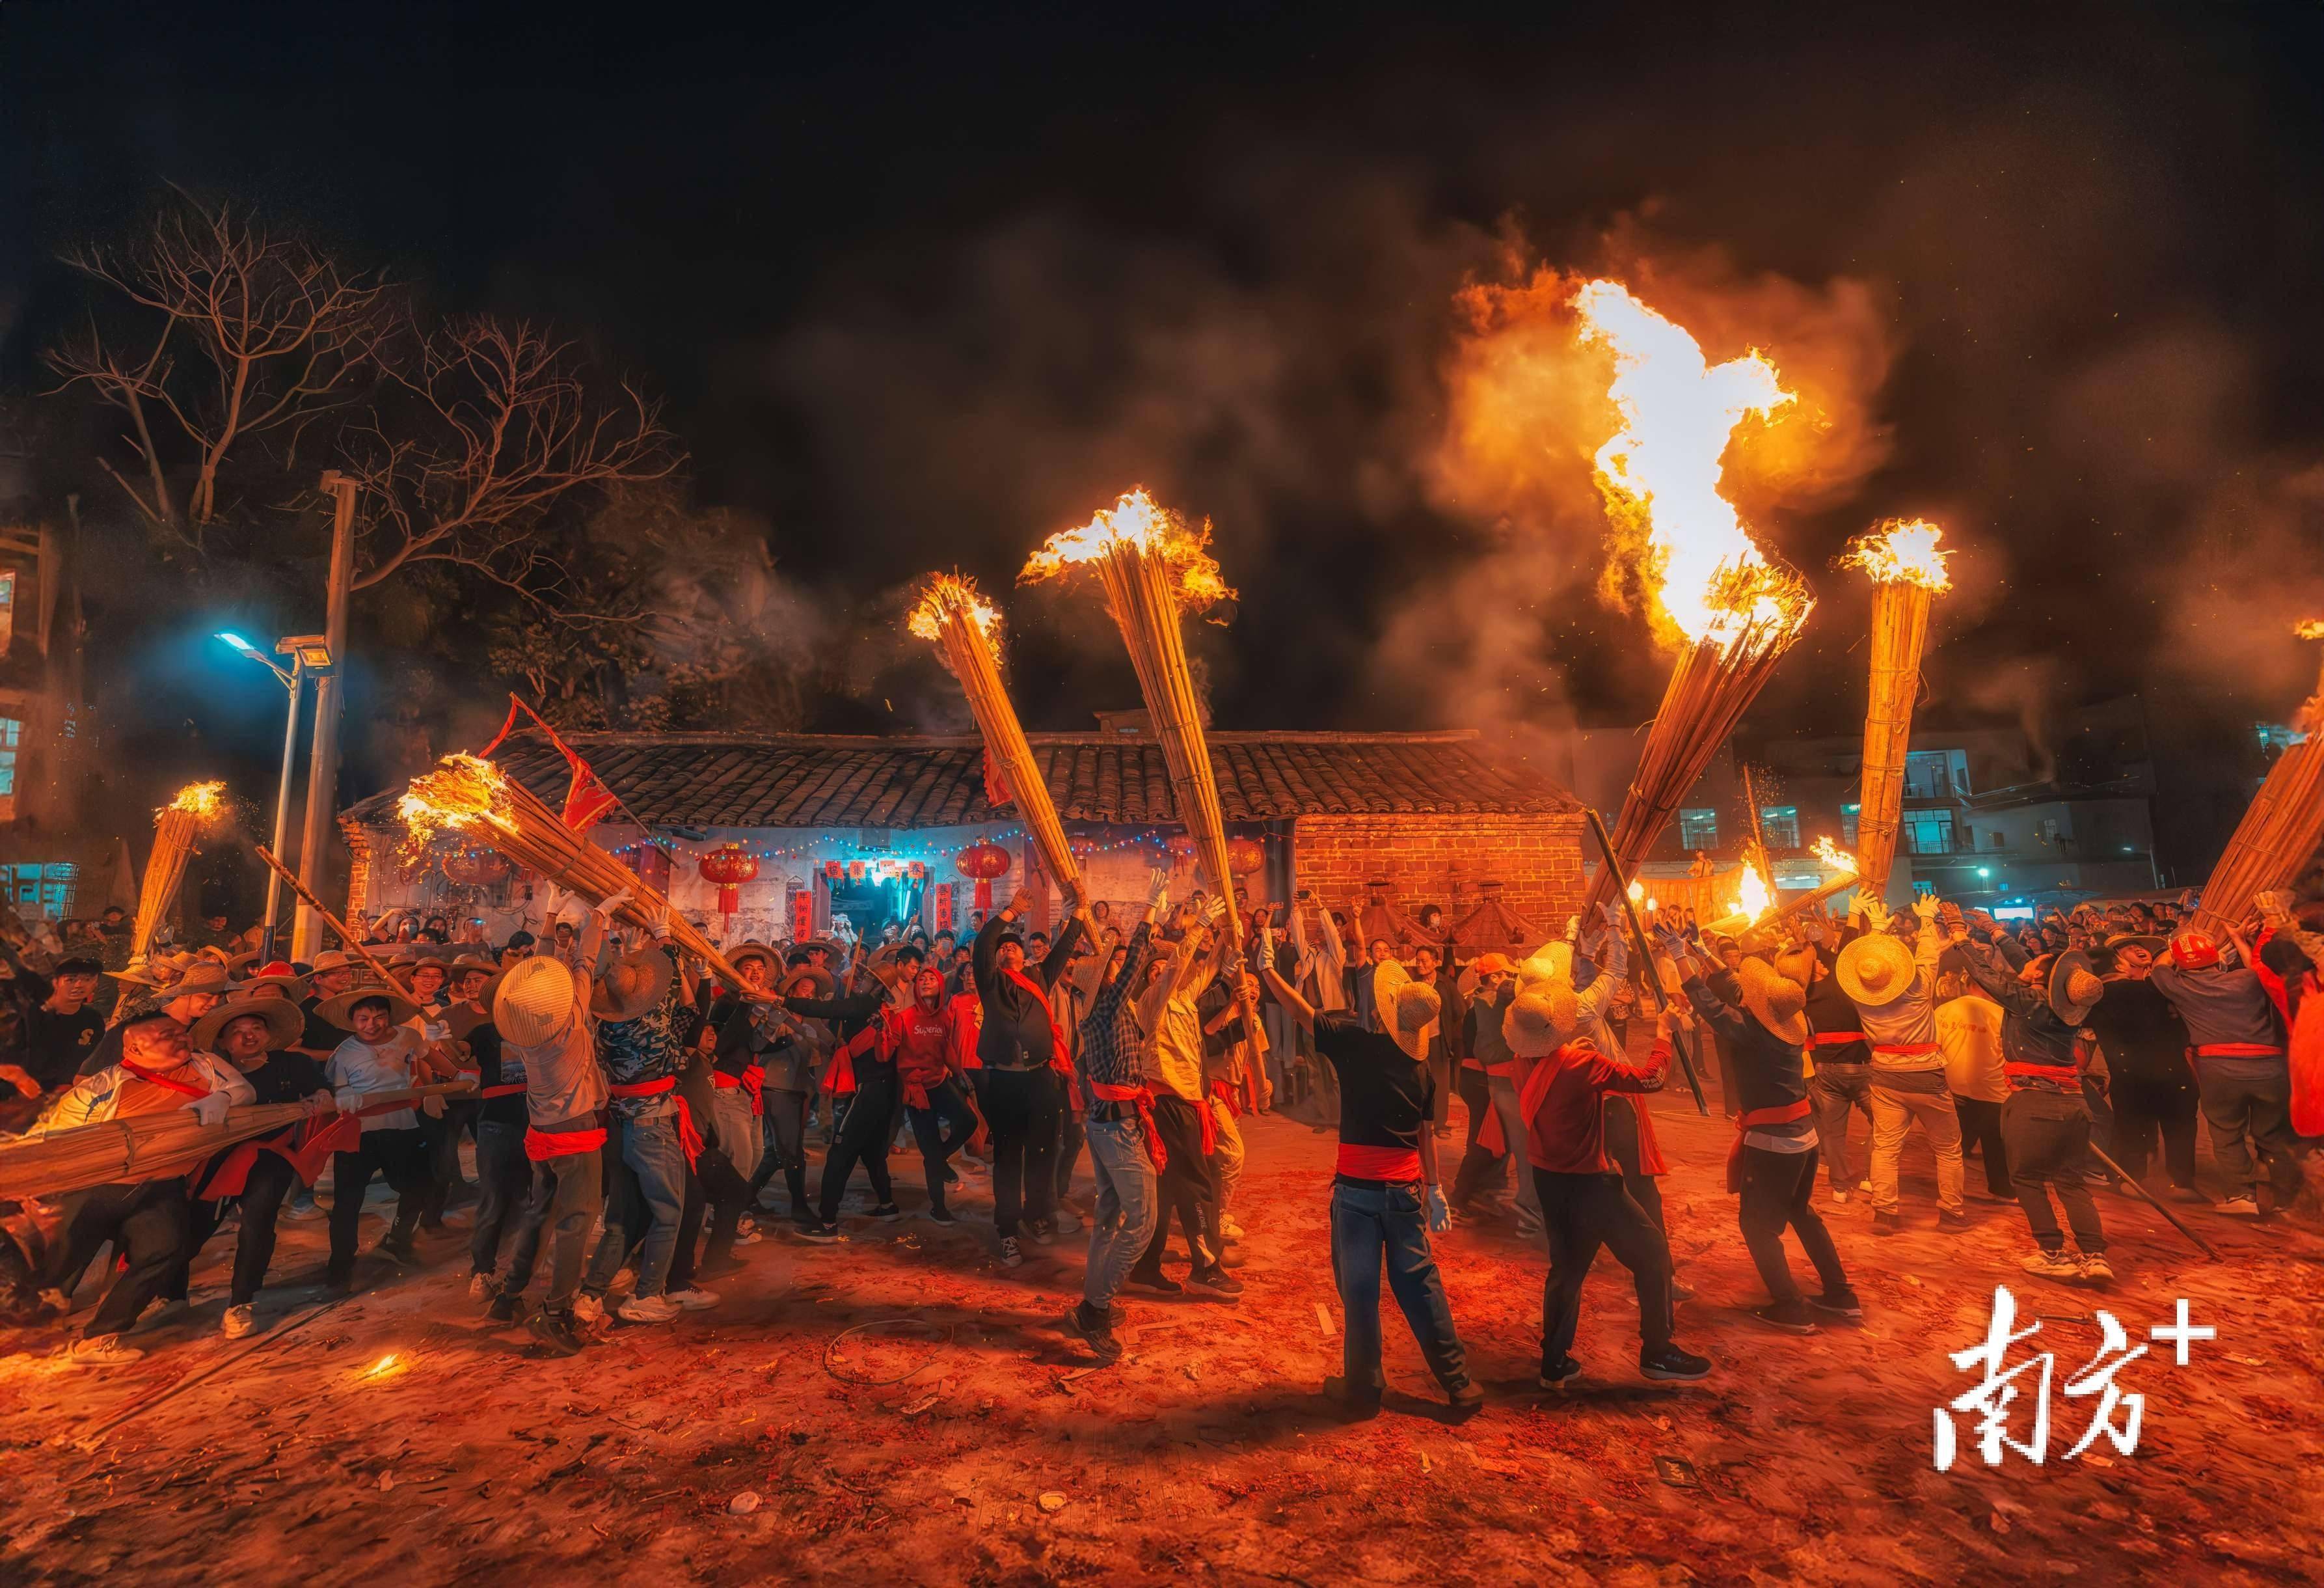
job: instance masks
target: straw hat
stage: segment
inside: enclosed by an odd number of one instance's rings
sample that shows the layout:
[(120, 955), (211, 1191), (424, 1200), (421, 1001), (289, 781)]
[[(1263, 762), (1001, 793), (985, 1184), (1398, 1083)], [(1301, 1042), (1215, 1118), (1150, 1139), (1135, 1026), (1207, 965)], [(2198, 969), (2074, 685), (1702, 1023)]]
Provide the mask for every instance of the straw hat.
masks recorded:
[(1435, 1034), (1441, 1011), (1441, 998), (1434, 986), (1412, 979), (1401, 965), (1392, 961), (1381, 964), (1374, 978), (1374, 996), (1385, 1026), (1401, 1050), (1416, 1061), (1425, 1061), (1429, 1043)]
[(779, 985), (786, 996), (798, 996), (789, 991), (795, 984), (802, 981), (808, 982), (812, 990), (805, 995), (821, 1000), (832, 998), (836, 991), (835, 979), (829, 971), (810, 965), (789, 966), (779, 978)]
[(2068, 950), (2058, 955), (2050, 971), (2048, 995), (2053, 1011), (2068, 1026), (2080, 1026), (2105, 994), (2105, 983), (2095, 973), (2088, 955), (2081, 950)]
[(1783, 975), (1763, 959), (1748, 956), (1739, 962), (1737, 974), (1746, 1008), (1765, 1028), (1788, 1043), (1803, 1044), (1811, 1038), (1810, 1025), (1803, 1013), (1805, 991), (1801, 983)]
[(560, 961), (538, 956), (520, 962), (505, 974), (493, 999), (493, 1022), (505, 1039), (521, 1048), (543, 1042), (558, 1033), (572, 1014), (576, 995), (572, 974)]
[(259, 963), (259, 955), (257, 951), (248, 951), (229, 956), (225, 962), (230, 975), (243, 976)]
[(1852, 1002), (1864, 1008), (1881, 1008), (1895, 1002), (1909, 993), (1918, 970), (1914, 949), (1901, 939), (1884, 932), (1863, 934), (1844, 946), (1838, 956), (1835, 972), (1842, 990)]
[(342, 1030), (353, 1031), (352, 1012), (355, 1003), (373, 999), (383, 1000), (390, 1005), (392, 1023), (401, 1024), (420, 1014), (420, 1007), (413, 1002), (390, 988), (378, 985), (366, 985), (322, 1000), (314, 1012), (325, 1022)]
[(2127, 947), (2142, 948), (2153, 958), (2159, 958), (2168, 949), (2169, 940), (2160, 934), (2145, 933), (2116, 933), (2107, 937), (2104, 942), (2107, 947), (2117, 950)]
[(182, 996), (208, 993), (222, 997), (239, 987), (228, 975), (223, 965), (216, 961), (204, 961), (196, 964), (176, 981), (167, 984), (168, 1002)]
[(340, 971), (354, 971), (364, 968), (364, 962), (354, 956), (339, 950), (327, 950), (318, 955), (311, 964), (309, 974), (320, 975)]
[(767, 965), (770, 972), (780, 971), (783, 957), (771, 946), (759, 940), (747, 940), (740, 946), (724, 953), (726, 959), (738, 969), (748, 959), (756, 958)]
[(224, 1001), (194, 1023), (189, 1039), (195, 1051), (214, 1051), (226, 1024), (245, 1016), (263, 1020), (268, 1029), (268, 1051), (278, 1050), (296, 1043), (304, 1032), (304, 1017), (295, 1003), (283, 999), (244, 997)]
[(1502, 1037), (1515, 1057), (1537, 1059), (1554, 1052), (1572, 1037), (1579, 1023), (1578, 1002), (1570, 986), (1554, 984), (1520, 993), (1503, 1014)]
[(669, 956), (658, 948), (649, 946), (620, 957), (592, 983), (591, 1012), (601, 1019), (619, 1022), (639, 1019), (659, 1004), (668, 992), (674, 974)]

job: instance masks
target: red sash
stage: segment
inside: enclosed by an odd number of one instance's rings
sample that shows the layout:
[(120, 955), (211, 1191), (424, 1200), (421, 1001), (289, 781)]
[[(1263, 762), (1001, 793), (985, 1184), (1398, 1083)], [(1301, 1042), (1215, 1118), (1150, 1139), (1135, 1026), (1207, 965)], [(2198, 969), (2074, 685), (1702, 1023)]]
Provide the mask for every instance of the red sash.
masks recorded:
[(731, 1076), (722, 1072), (713, 1071), (714, 1088), (722, 1090), (742, 1089), (748, 1093), (751, 1100), (751, 1111), (754, 1117), (762, 1113), (761, 1097), (763, 1084), (763, 1066), (754, 1060), (738, 1076)]
[(1921, 1043), (1892, 1044), (1872, 1044), (1872, 1050), (1876, 1056), (1884, 1054), (1908, 1057), (1933, 1054), (1939, 1051), (1939, 1046), (1933, 1042)]
[(570, 1131), (543, 1132), (528, 1126), (524, 1140), (524, 1149), (529, 1160), (538, 1163), (561, 1157), (577, 1155), (600, 1149), (605, 1142), (607, 1131), (602, 1127)]
[(2236, 1042), (2198, 1045), (2190, 1050), (2196, 1057), (2264, 1057), (2283, 1056), (2287, 1051), (2282, 1045)]
[(1820, 1031), (1813, 1036), (1813, 1042), (1816, 1046), (1853, 1044), (1865, 1042), (1867, 1039), (1865, 1032), (1858, 1031)]
[(120, 1067), (128, 1074), (139, 1079), (189, 1097), (200, 1097), (209, 1095), (212, 1088), (175, 1079), (169, 1076), (149, 1070), (134, 1062), (124, 1058), (120, 1063)]
[[(1403, 1182), (1420, 1179), (1423, 1172), (1420, 1153), (1415, 1149), (1373, 1147), (1341, 1143), (1338, 1151), (1335, 1172), (1355, 1178)], [(1431, 1128), (1424, 1122), (1422, 1129)]]
[(203, 1200), (219, 1200), (244, 1194), (248, 1176), (262, 1150), (272, 1151), (288, 1160), (303, 1184), (312, 1186), (335, 1152), (358, 1150), (361, 1125), (355, 1114), (335, 1113), (312, 1117), (265, 1139), (242, 1142), (224, 1155), (198, 1195)]
[(1073, 1068), (1065, 1036), (1058, 1027), (1048, 1002), (1048, 992), (1037, 982), (1019, 970), (1004, 969), (1001, 974), (1015, 983), (1039, 1004), (1047, 1019), (1052, 1039), (1052, 1053), (1048, 1067), (1069, 1076)]
[(1746, 1132), (1757, 1126), (1789, 1122), (1807, 1117), (1812, 1111), (1810, 1101), (1803, 1099), (1789, 1105), (1746, 1111), (1739, 1119), (1738, 1133), (1727, 1161), (1727, 1189), (1731, 1194), (1738, 1194), (1742, 1188), (1743, 1151)]
[(1238, 1119), (1242, 1110), (1242, 1097), (1231, 1083), (1223, 1079), (1215, 1079), (1211, 1083), (1210, 1094), (1224, 1105), (1231, 1119)]
[[(690, 1168), (695, 1165), (706, 1143), (695, 1125), (686, 1098), (680, 1094), (677, 1098), (679, 1141)], [(676, 1091), (676, 1078), (667, 1076), (654, 1081), (613, 1085), (608, 1086), (609, 1096), (614, 1098), (634, 1098), (664, 1095)]]
[(1134, 1104), (1146, 1149), (1156, 1172), (1159, 1174), (1167, 1165), (1167, 1156), (1153, 1114), (1153, 1094), (1149, 1086), (1129, 1087), (1092, 1082), (1087, 1083), (1096, 1100), (1112, 1103), (1129, 1103)]
[(667, 1076), (657, 1080), (639, 1083), (608, 1085), (609, 1098), (638, 1098), (661, 1095), (672, 1092), (676, 1086), (675, 1078)]

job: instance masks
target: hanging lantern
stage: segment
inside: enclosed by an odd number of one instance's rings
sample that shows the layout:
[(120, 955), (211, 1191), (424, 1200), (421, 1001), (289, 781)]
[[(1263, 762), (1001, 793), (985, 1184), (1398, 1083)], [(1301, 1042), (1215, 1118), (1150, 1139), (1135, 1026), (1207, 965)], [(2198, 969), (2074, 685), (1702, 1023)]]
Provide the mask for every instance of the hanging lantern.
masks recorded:
[(835, 859), (825, 862), (822, 870), (826, 879), (836, 881), (842, 877), (844, 872), (842, 863)]
[(976, 882), (975, 908), (987, 912), (992, 908), (992, 881), (1008, 872), (1013, 862), (1006, 848), (989, 843), (979, 843), (963, 851), (956, 860), (960, 872)]
[(717, 887), (717, 906), (723, 916), (731, 917), (739, 909), (739, 885), (755, 880), (759, 873), (760, 863), (739, 843), (731, 843), (703, 854), (697, 862), (698, 875)]
[(1229, 870), (1237, 877), (1245, 876), (1259, 871), (1265, 863), (1264, 849), (1260, 843), (1247, 836), (1237, 836), (1230, 838), (1227, 845)]
[(1180, 833), (1168, 837), (1165, 846), (1174, 868), (1194, 863), (1197, 855), (1197, 845), (1190, 835)]
[(493, 850), (471, 846), (445, 856), (440, 868), (447, 880), (459, 886), (482, 888), (494, 885), (509, 876), (512, 867), (506, 859)]
[(861, 882), (866, 874), (866, 866), (864, 862), (858, 860), (848, 863), (847, 874), (851, 882)]
[(908, 869), (910, 877), (917, 882), (925, 882), (927, 876), (927, 869), (924, 862), (913, 861)]

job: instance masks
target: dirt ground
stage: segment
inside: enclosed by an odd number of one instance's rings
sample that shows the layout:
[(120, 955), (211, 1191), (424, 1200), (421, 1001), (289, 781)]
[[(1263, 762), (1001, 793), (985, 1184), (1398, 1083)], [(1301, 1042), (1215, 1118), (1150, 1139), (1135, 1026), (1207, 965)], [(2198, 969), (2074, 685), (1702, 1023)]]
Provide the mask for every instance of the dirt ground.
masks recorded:
[[(2030, 1243), (2016, 1208), (1972, 1199), (1969, 1234), (1937, 1232), (1926, 1149), (1907, 1153), (1907, 1233), (1877, 1239), (1865, 1199), (1820, 1200), (1868, 1315), (1804, 1340), (1766, 1332), (1747, 1311), (1763, 1297), (1719, 1177), (1730, 1127), (1668, 1094), (1655, 1099), (1673, 1243), (1698, 1298), (1680, 1306), (1680, 1341), (1718, 1362), (1700, 1385), (1648, 1385), (1636, 1374), (1636, 1303), (1610, 1257), (1591, 1279), (1578, 1350), (1587, 1375), (1565, 1395), (1536, 1388), (1543, 1251), (1489, 1216), (1464, 1222), (1436, 1248), (1486, 1408), (1455, 1426), (1391, 1306), (1387, 1413), (1352, 1427), (1333, 1420), (1314, 1394), (1341, 1352), (1324, 1229), (1333, 1136), (1280, 1116), (1249, 1121), (1240, 1305), (1129, 1298), (1125, 1360), (1096, 1369), (1054, 1326), (1079, 1288), (1084, 1237), (1065, 1237), (1012, 1272), (993, 1262), (982, 1177), (970, 1177), (957, 1228), (848, 1217), (844, 1244), (809, 1248), (777, 1233), (750, 1248), (720, 1306), (663, 1327), (617, 1327), (578, 1360), (537, 1358), (521, 1329), (493, 1329), (466, 1295), (465, 1232), (424, 1238), (420, 1269), (366, 1256), (353, 1299), (320, 1306), (321, 1223), (286, 1224), (258, 1335), (229, 1344), (217, 1331), (232, 1236), (212, 1242), (185, 1319), (134, 1335), (152, 1354), (114, 1374), (77, 1371), (54, 1354), (57, 1334), (0, 1340), (0, 1582), (565, 1582), (632, 1576), (718, 1583), (1554, 1583), (2316, 1581), (2324, 1499), (2317, 1234), (2193, 1213), (2226, 1260), (2209, 1264), (2144, 1207), (2100, 1193), (2119, 1277), (2106, 1293), (2031, 1279), (2015, 1266)], [(2048, 1463), (1982, 1467), (1966, 1419), (1954, 1470), (1932, 1469), (1932, 1410), (1972, 1384), (1946, 1357), (1983, 1340), (1994, 1284), (2009, 1283), (2057, 1354)], [(2098, 1349), (2095, 1306), (2113, 1310), (2137, 1345), (2182, 1296), (2217, 1334), (2182, 1366), (2157, 1342), (2117, 1381), (2146, 1398), (2137, 1453), (2061, 1459), (2091, 1419), (2063, 1382)], [(920, 1207), (918, 1159), (895, 1158), (901, 1202)]]

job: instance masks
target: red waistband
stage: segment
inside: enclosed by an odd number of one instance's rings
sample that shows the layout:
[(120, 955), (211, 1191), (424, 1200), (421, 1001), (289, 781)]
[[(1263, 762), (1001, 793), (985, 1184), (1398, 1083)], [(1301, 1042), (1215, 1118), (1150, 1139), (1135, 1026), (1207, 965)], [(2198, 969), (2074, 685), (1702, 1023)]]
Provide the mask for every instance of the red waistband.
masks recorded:
[(1814, 1046), (1861, 1043), (1867, 1041), (1866, 1033), (1859, 1031), (1842, 1031), (1817, 1032), (1814, 1038)]
[(1920, 1043), (1889, 1044), (1873, 1043), (1872, 1049), (1876, 1055), (1920, 1056), (1939, 1053), (1939, 1045), (1933, 1042)]
[(525, 1082), (518, 1082), (483, 1087), (478, 1095), (484, 1099), (491, 1099), (523, 1094), (528, 1089)]
[(2079, 1061), (2063, 1065), (2035, 1064), (2020, 1061), (2008, 1061), (2004, 1064), (2005, 1077), (2015, 1079), (2042, 1079), (2052, 1081), (2079, 1081), (2082, 1067)]
[(2282, 1045), (2235, 1042), (2198, 1045), (2190, 1050), (2198, 1057), (2263, 1057), (2283, 1056), (2287, 1051)]
[(638, 1098), (659, 1095), (672, 1092), (676, 1086), (675, 1077), (664, 1077), (655, 1081), (608, 1085), (609, 1096), (614, 1098)]
[(1740, 1128), (1747, 1131), (1758, 1126), (1794, 1122), (1807, 1117), (1812, 1111), (1810, 1101), (1803, 1099), (1786, 1105), (1747, 1111), (1741, 1114), (1738, 1123)]
[(1338, 1149), (1336, 1171), (1350, 1177), (1389, 1181), (1409, 1181), (1420, 1178), (1423, 1171), (1420, 1154), (1416, 1149), (1376, 1147), (1342, 1143)]
[(606, 1131), (601, 1127), (568, 1131), (544, 1132), (529, 1126), (523, 1141), (527, 1159), (535, 1162), (594, 1151), (602, 1148), (606, 1139)]
[(1143, 1140), (1155, 1171), (1158, 1174), (1167, 1166), (1167, 1152), (1159, 1133), (1153, 1111), (1154, 1095), (1149, 1085), (1126, 1086), (1089, 1081), (1087, 1085), (1094, 1101), (1134, 1103)]

